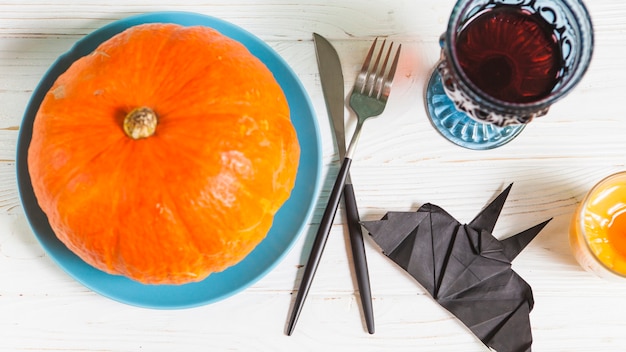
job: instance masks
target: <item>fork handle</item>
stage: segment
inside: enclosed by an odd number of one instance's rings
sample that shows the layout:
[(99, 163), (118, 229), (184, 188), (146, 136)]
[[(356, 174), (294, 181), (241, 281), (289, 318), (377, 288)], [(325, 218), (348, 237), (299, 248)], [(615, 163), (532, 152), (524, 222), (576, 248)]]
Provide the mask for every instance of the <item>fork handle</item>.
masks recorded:
[(288, 336), (292, 334), (316, 272), (318, 266), (325, 246), (338, 208), (352, 160), (351, 158), (346, 157), (343, 161), (331, 193), (313, 244), (303, 275), (288, 324), (286, 332)]
[(368, 332), (373, 335), (375, 329), (369, 275), (360, 220), (353, 185), (350, 183), (346, 183), (343, 192), (350, 242), (352, 253), (355, 273), (360, 294), (361, 303)]

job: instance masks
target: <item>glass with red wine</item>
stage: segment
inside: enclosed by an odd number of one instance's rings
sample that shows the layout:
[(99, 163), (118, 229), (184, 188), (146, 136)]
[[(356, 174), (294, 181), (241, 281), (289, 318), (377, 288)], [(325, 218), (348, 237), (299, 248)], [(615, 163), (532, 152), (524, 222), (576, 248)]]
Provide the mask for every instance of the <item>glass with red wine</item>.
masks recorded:
[(425, 98), (429, 117), (434, 127), (449, 141), (466, 148), (480, 150), (495, 148), (504, 145), (517, 136), (530, 121), (547, 113), (550, 106), (571, 91), (579, 82), (588, 68), (593, 50), (593, 28), (587, 9), (580, 0), (458, 0), (452, 11), (446, 32), (440, 37), (441, 59), (429, 80)]

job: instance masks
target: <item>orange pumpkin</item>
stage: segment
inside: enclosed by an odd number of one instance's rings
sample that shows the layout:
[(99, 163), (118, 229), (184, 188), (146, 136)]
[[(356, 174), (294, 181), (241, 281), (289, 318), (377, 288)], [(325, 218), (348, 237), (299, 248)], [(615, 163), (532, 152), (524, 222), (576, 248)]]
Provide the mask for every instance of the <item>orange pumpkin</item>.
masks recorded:
[(45, 97), (36, 116), (28, 157), (29, 170), (35, 195), (57, 237), (72, 251), (88, 263), (108, 273), (123, 275), (143, 283), (156, 284), (178, 284), (201, 280), (242, 260), (268, 233), (275, 214), (289, 196), (294, 185), (300, 150), (285, 96), (270, 71), (241, 44), (207, 27), (185, 27), (172, 24), (146, 24), (130, 28), (101, 44), (93, 53), (78, 60), (59, 77)]

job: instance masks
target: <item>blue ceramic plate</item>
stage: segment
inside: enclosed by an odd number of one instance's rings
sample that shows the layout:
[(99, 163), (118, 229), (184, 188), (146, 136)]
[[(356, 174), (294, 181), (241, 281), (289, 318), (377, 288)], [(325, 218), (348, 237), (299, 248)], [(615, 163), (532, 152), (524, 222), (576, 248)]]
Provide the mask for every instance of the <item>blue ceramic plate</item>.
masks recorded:
[[(136, 306), (166, 309), (194, 307), (221, 300), (242, 290), (258, 280), (270, 271), (290, 249), (311, 215), (318, 190), (320, 186), (321, 154), (319, 131), (311, 103), (299, 80), (280, 56), (261, 40), (238, 27), (218, 19), (194, 13), (159, 12), (130, 17), (110, 24), (95, 31), (76, 43), (71, 50), (58, 58), (45, 75), (35, 90), (27, 107), (20, 130), (17, 151), (17, 166), (18, 186), (23, 207), (34, 233), (47, 253), (69, 274), (90, 289), (112, 299)], [(270, 69), (285, 92), (291, 111), (293, 123), (297, 132), (301, 148), (300, 162), (295, 187), (290, 198), (279, 211), (268, 235), (242, 262), (220, 273), (213, 274), (201, 282), (182, 285), (144, 285), (120, 276), (109, 275), (92, 267), (68, 250), (56, 237), (49, 225), (47, 218), (38, 205), (31, 185), (27, 162), (27, 152), (32, 136), (33, 121), (43, 98), (58, 76), (62, 73), (76, 60), (94, 50), (99, 44), (125, 29), (139, 24), (156, 22), (165, 23), (175, 23), (186, 26), (199, 25), (210, 27), (242, 43)]]

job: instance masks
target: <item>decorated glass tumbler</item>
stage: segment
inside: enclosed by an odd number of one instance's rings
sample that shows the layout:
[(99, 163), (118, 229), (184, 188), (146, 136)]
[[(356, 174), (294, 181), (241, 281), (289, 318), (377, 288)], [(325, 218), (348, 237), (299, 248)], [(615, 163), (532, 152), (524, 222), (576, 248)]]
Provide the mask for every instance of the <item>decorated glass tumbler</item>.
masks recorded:
[(626, 172), (620, 172), (604, 178), (591, 189), (580, 204), (572, 219), (570, 227), (570, 242), (574, 255), (583, 268), (605, 278), (626, 278)]
[(524, 126), (535, 118), (546, 114), (550, 106), (573, 89), (587, 70), (593, 52), (593, 27), (584, 3), (578, 0), (459, 0), (453, 8), (446, 31), (440, 38), (441, 59), (430, 78), (426, 92), (427, 111), (433, 125), (445, 138), (458, 145), (471, 149), (489, 149), (501, 146), (513, 139), (523, 130)]

